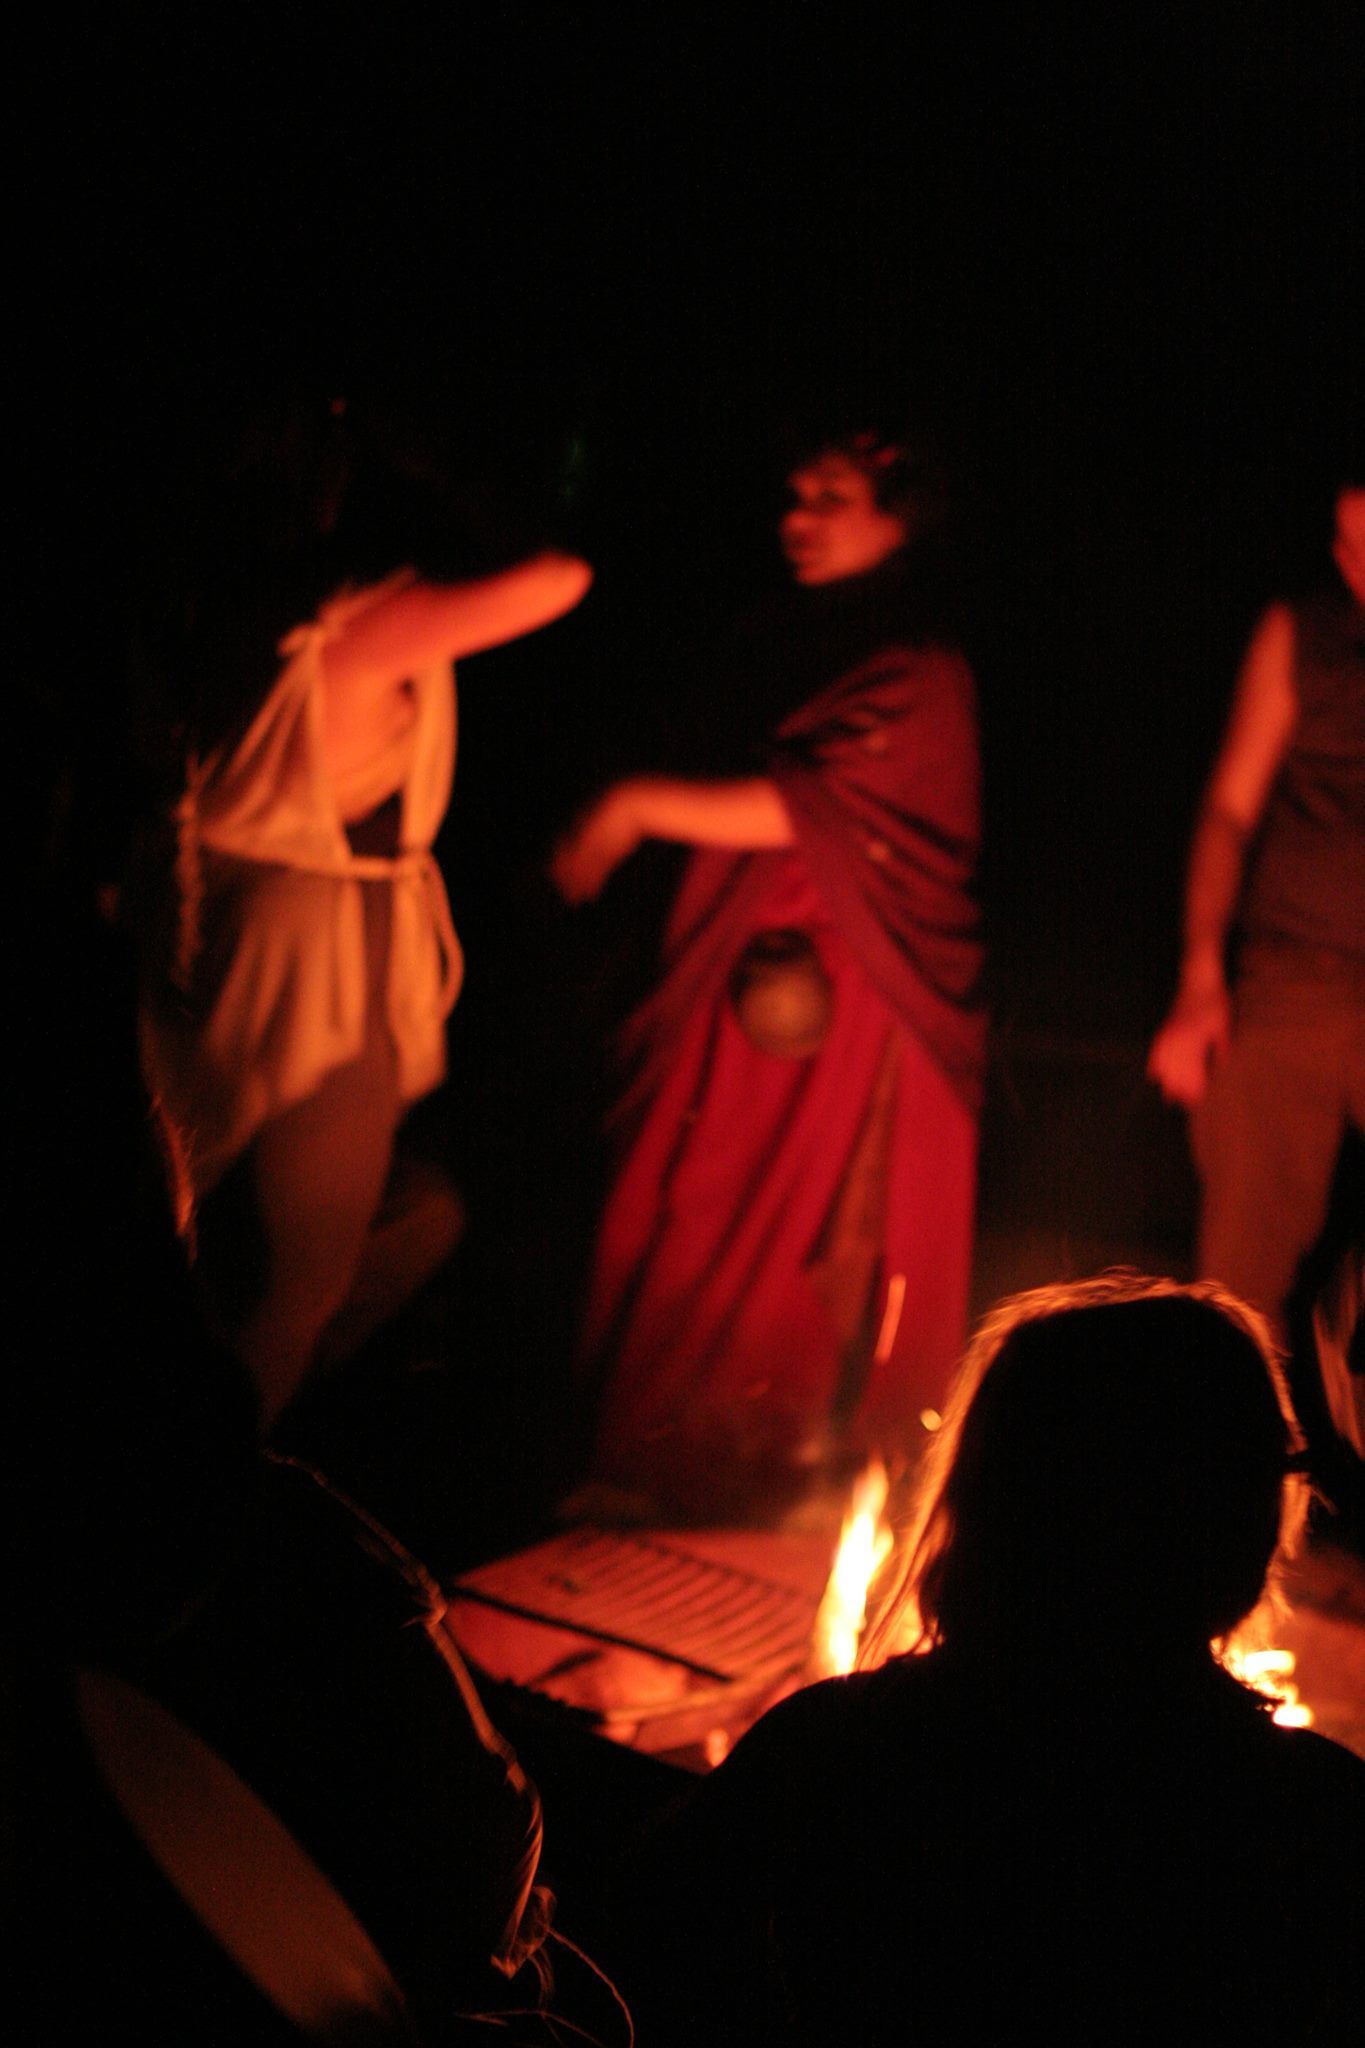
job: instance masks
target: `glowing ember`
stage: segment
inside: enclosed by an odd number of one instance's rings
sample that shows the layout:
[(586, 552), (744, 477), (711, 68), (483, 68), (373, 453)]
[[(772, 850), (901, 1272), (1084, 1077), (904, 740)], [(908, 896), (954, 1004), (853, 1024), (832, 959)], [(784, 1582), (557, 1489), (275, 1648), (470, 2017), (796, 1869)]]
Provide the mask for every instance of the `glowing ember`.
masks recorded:
[(1300, 1701), (1298, 1687), (1294, 1681), (1295, 1657), (1293, 1652), (1282, 1648), (1246, 1649), (1234, 1641), (1223, 1648), (1222, 1663), (1231, 1674), (1268, 1698), (1277, 1702), (1272, 1718), (1278, 1725), (1288, 1727), (1308, 1727), (1314, 1722), (1312, 1709)]
[(888, 1490), (888, 1475), (880, 1460), (872, 1459), (854, 1484), (832, 1569), (817, 1615), (812, 1640), (811, 1669), (818, 1676), (836, 1676), (852, 1671), (866, 1615), (867, 1597), (873, 1580), (892, 1548), (893, 1536), (882, 1517)]

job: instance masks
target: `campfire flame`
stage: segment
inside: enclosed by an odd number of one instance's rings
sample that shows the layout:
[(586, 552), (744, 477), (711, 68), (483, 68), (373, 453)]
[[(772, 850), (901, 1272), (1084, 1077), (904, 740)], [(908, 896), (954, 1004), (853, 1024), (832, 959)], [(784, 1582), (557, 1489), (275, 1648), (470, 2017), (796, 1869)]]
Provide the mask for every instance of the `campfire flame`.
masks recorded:
[[(854, 1670), (873, 1583), (894, 1548), (894, 1535), (884, 1513), (890, 1483), (882, 1460), (873, 1457), (855, 1481), (844, 1516), (837, 1549), (812, 1632), (808, 1679), (842, 1675)], [(1274, 1622), (1268, 1613), (1259, 1609), (1233, 1637), (1212, 1646), (1229, 1674), (1275, 1703), (1272, 1718), (1281, 1727), (1306, 1728), (1314, 1723), (1313, 1709), (1300, 1698), (1294, 1651), (1266, 1643)], [(884, 1648), (887, 1655), (916, 1647), (919, 1636), (918, 1615), (909, 1611), (901, 1617), (895, 1641)]]
[(1309, 1727), (1314, 1718), (1312, 1709), (1300, 1700), (1298, 1687), (1293, 1677), (1296, 1661), (1293, 1651), (1275, 1647), (1253, 1650), (1234, 1640), (1223, 1647), (1220, 1660), (1231, 1674), (1266, 1697), (1278, 1702), (1271, 1717), (1277, 1725), (1288, 1727)]
[(811, 1670), (818, 1677), (841, 1675), (853, 1671), (864, 1623), (870, 1586), (893, 1547), (893, 1535), (883, 1516), (888, 1490), (888, 1475), (880, 1459), (871, 1459), (854, 1484), (829, 1579), (817, 1613), (812, 1639)]

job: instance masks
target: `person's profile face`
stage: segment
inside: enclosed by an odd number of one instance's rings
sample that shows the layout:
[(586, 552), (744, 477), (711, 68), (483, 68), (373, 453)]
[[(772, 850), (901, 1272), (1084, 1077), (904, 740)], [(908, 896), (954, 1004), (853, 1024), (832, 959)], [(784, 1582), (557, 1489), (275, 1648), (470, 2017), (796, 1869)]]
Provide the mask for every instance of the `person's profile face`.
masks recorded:
[(789, 502), (779, 526), (781, 544), (795, 581), (806, 586), (823, 585), (873, 570), (904, 544), (908, 536), (905, 519), (878, 506), (870, 476), (846, 456), (828, 450), (794, 471), (788, 479)]
[(1349, 488), (1341, 491), (1336, 501), (1333, 555), (1343, 578), (1358, 601), (1365, 605), (1365, 488)]

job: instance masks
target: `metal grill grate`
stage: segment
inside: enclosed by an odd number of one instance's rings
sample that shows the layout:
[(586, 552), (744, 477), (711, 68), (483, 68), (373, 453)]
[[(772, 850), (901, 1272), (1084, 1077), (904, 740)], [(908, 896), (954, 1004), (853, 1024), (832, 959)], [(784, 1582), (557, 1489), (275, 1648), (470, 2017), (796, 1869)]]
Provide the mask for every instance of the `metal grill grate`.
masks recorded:
[(459, 1580), (452, 1591), (512, 1613), (675, 1661), (708, 1678), (729, 1682), (754, 1676), (755, 1671), (797, 1663), (804, 1657), (816, 1609), (803, 1593), (688, 1553), (657, 1537), (582, 1528), (530, 1549), (483, 1566)]

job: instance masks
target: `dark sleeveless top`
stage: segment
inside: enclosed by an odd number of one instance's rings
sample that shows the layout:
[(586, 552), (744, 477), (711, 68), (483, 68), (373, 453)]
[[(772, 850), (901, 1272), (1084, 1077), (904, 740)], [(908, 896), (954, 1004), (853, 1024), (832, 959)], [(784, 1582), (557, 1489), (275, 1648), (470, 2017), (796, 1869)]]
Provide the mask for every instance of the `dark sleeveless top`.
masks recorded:
[(1270, 797), (1252, 860), (1240, 923), (1244, 944), (1320, 948), (1365, 960), (1365, 608), (1340, 586), (1294, 606), (1295, 686), (1300, 711), (1291, 743)]

